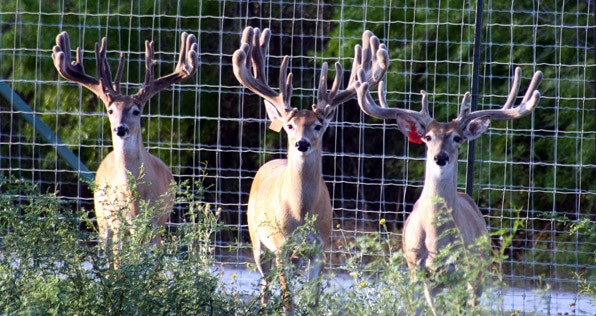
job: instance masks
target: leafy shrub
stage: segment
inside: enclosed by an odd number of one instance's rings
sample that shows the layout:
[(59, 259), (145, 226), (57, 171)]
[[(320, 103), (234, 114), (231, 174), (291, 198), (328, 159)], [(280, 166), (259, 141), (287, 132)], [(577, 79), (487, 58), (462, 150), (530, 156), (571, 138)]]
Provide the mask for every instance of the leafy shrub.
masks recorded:
[[(29, 181), (0, 176), (0, 291), (4, 294), (0, 304), (0, 313), (14, 315), (121, 315), (156, 315), (160, 314), (205, 315), (253, 315), (261, 312), (268, 315), (280, 314), (284, 307), (280, 291), (273, 290), (270, 303), (264, 310), (260, 306), (260, 297), (253, 292), (243, 293), (236, 288), (229, 290), (222, 282), (215, 268), (212, 252), (214, 233), (223, 229), (218, 213), (191, 192), (191, 186), (185, 183), (175, 187), (178, 193), (177, 206), (184, 208), (185, 219), (162, 233), (164, 242), (161, 248), (150, 247), (142, 236), (152, 230), (149, 219), (142, 216), (127, 224), (141, 233), (130, 235), (119, 254), (120, 265), (118, 270), (112, 269), (99, 249), (94, 223), (85, 211), (75, 211), (54, 192), (40, 192), (37, 185)], [(345, 265), (342, 270), (326, 273), (318, 280), (306, 281), (290, 261), (282, 269), (286, 271), (298, 315), (382, 315), (409, 314), (426, 306), (421, 285), (411, 281), (402, 250), (389, 236), (386, 225), (381, 221), (381, 232), (370, 233), (346, 242)], [(447, 289), (438, 295), (436, 301), (438, 309), (446, 315), (478, 314), (501, 309), (499, 295), (504, 287), (501, 271), (512, 237), (512, 233), (501, 231), (492, 234), (503, 243), (487, 262), (460, 260), (468, 250), (455, 245), (439, 253), (438, 262), (458, 259), (461, 263), (455, 273), (437, 274), (434, 281), (443, 283)], [(465, 282), (476, 280), (482, 274), (483, 304), (472, 311), (464, 303), (470, 296)], [(593, 232), (593, 222), (567, 222), (573, 231)], [(593, 283), (583, 275), (577, 275), (583, 293), (594, 294)], [(272, 288), (276, 287), (278, 269), (271, 269)], [(298, 239), (301, 252), (316, 251)], [(486, 246), (489, 240), (485, 238), (480, 246)]]
[[(0, 184), (0, 288), (5, 294), (0, 306), (0, 311), (4, 314), (114, 315), (193, 314), (229, 315), (235, 304), (230, 297), (221, 293), (218, 277), (211, 272), (213, 261), (210, 248), (212, 234), (221, 229), (217, 213), (190, 192), (184, 184), (178, 187), (178, 204), (186, 208), (186, 219), (164, 235), (164, 245), (159, 248), (151, 247), (141, 238), (135, 239), (134, 234), (123, 243), (122, 250), (118, 255), (120, 264), (118, 270), (114, 270), (100, 250), (97, 243), (97, 235), (86, 211), (73, 211), (71, 205), (60, 200), (56, 193), (40, 193), (36, 185), (24, 180), (2, 177)], [(152, 230), (149, 216), (139, 216), (129, 224), (140, 236), (144, 236)]]

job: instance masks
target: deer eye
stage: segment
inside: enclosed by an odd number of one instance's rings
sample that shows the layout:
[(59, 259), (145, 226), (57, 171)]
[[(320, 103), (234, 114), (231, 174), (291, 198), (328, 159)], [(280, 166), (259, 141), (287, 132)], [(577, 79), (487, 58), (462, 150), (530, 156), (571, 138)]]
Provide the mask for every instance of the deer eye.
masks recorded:
[(109, 113), (111, 115), (113, 112), (112, 108), (111, 110), (110, 108), (108, 111), (108, 115)]
[(462, 137), (458, 136), (454, 136), (453, 140), (455, 141), (453, 142), (460, 143), (463, 141)]
[(294, 128), (295, 127), (291, 124), (287, 124), (286, 127), (288, 130), (293, 130)]
[(321, 131), (322, 129), (322, 125), (316, 125), (314, 128), (315, 131)]
[(433, 138), (429, 135), (426, 135), (425, 137), (424, 135), (424, 139), (426, 142), (430, 142), (432, 139)]
[(134, 110), (133, 113), (133, 115), (137, 116), (140, 115), (140, 110), (136, 109), (138, 110)]

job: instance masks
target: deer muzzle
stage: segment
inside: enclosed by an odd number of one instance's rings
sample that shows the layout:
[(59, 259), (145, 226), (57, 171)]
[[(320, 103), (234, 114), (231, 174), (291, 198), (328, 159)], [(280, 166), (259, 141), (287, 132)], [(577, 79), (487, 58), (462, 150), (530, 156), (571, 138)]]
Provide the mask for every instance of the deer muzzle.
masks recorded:
[(449, 156), (444, 152), (439, 152), (434, 158), (434, 160), (438, 166), (444, 166), (449, 163)]
[(311, 145), (307, 140), (298, 140), (295, 145), (297, 149), (301, 152), (306, 152), (310, 149)]
[(129, 131), (128, 127), (124, 125), (121, 125), (114, 128), (114, 132), (115, 132), (117, 136), (122, 137), (123, 137), (127, 135)]

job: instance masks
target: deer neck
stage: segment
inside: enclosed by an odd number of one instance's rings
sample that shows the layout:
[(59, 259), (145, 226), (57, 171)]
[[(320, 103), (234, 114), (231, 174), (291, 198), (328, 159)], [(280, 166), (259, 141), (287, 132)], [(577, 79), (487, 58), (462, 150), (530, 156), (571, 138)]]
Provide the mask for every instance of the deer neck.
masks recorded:
[(140, 168), (143, 161), (143, 155), (145, 151), (143, 144), (142, 137), (140, 132), (123, 138), (113, 134), (113, 149), (116, 165), (122, 167), (122, 169), (130, 172), (136, 177), (138, 177)]
[(457, 161), (441, 168), (435, 163), (434, 159), (427, 157), (426, 163), (425, 180), (423, 189), (420, 198), (420, 200), (433, 204), (432, 210), (437, 211), (441, 208), (448, 209), (446, 210), (452, 209), (456, 206), (457, 196)]
[(433, 253), (452, 241), (455, 237), (451, 235), (439, 238), (446, 229), (450, 229), (455, 227), (455, 222), (452, 220), (453, 216), (453, 212), (457, 207), (457, 185), (456, 180), (457, 170), (456, 166), (439, 167), (434, 160), (427, 157), (424, 187), (418, 200), (415, 205), (415, 211), (419, 213), (417, 218), (421, 219), (424, 226), (428, 241), (427, 246)]
[(287, 160), (287, 165), (283, 179), (283, 191), (288, 193), (285, 198), (290, 207), (293, 212), (298, 212), (302, 219), (305, 213), (312, 211), (318, 201), (322, 180), (322, 175), (321, 148), (316, 148), (313, 152), (305, 156), (297, 154), (294, 149), (290, 149)]

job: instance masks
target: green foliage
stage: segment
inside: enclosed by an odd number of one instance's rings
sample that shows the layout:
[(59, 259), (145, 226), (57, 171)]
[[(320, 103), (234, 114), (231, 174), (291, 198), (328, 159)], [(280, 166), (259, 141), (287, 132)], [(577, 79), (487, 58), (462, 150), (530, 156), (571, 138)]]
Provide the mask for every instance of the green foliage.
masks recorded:
[[(533, 136), (489, 133), (478, 141), (476, 152), (480, 165), (475, 182), (481, 184), (488, 183), (497, 188), (512, 185), (525, 187), (533, 185), (572, 191), (579, 186), (588, 191), (595, 171), (587, 165), (595, 161), (594, 138), (580, 136), (594, 129), (594, 115), (590, 115), (591, 106), (582, 102), (585, 97), (594, 97), (594, 93), (584, 80), (589, 74), (582, 65), (593, 64), (594, 55), (576, 47), (591, 39), (583, 26), (589, 25), (590, 17), (585, 7), (590, 4), (579, 2), (563, 6), (564, 13), (546, 10), (551, 4), (540, 3), (538, 22), (534, 13), (537, 8), (531, 3), (517, 3), (491, 2), (489, 11), (485, 12), (483, 33), (481, 53), (479, 108), (488, 108), (500, 104), (509, 90), (512, 66), (520, 65), (525, 71), (522, 92), (532, 71), (541, 70), (545, 76), (540, 88), (543, 98), (535, 112), (535, 121), (527, 118), (510, 123), (493, 122), (493, 127), (498, 129), (511, 125), (518, 129), (537, 128)], [(417, 110), (420, 98), (416, 91), (426, 88), (430, 93), (431, 112), (437, 120), (446, 121), (456, 114), (460, 96), (470, 87), (475, 15), (474, 3), (456, 1), (426, 2), (422, 7), (413, 1), (395, 3), (390, 9), (384, 1), (368, 1), (366, 5), (356, 1), (346, 1), (342, 10), (336, 12), (334, 18), (345, 21), (343, 25), (333, 29), (325, 57), (351, 57), (353, 45), (360, 43), (360, 35), (365, 28), (373, 31), (388, 47), (391, 63), (388, 75), (388, 100), (392, 106), (403, 107), (402, 102), (412, 102), (411, 107)], [(572, 213), (589, 213), (596, 209), (596, 197), (592, 194), (580, 194), (581, 209), (570, 209), (576, 196), (568, 194), (540, 194), (528, 197), (527, 193), (513, 195), (512, 200), (503, 202), (499, 190), (483, 191), (479, 199), (508, 208), (525, 204), (529, 197), (537, 210), (551, 211), (554, 202), (557, 210)], [(557, 28), (561, 16), (579, 28)], [(423, 177), (423, 165), (409, 172), (413, 179)], [(515, 162), (534, 163), (539, 166), (518, 167)], [(482, 163), (486, 161), (505, 161), (505, 164)], [(553, 168), (551, 164), (564, 164), (558, 168)], [(555, 67), (562, 62), (569, 67)], [(585, 48), (594, 47), (586, 42)], [(420, 152), (409, 152), (414, 156)], [(557, 49), (551, 49), (554, 42)], [(559, 131), (554, 136), (551, 131)]]
[[(297, 314), (306, 315), (388, 315), (414, 314), (419, 309), (424, 310), (428, 308), (423, 293), (423, 283), (411, 281), (403, 251), (390, 239), (382, 235), (389, 233), (382, 220), (383, 233), (377, 232), (361, 236), (351, 242), (346, 241), (344, 270), (323, 276), (322, 282), (323, 290), (318, 298), (319, 305), (315, 307), (311, 304), (318, 280), (304, 283), (304, 276), (292, 269), (283, 268), (286, 272), (291, 283), (292, 293), (297, 306)], [(501, 276), (499, 268), (506, 255), (496, 252), (484, 260), (471, 256), (471, 249), (477, 247), (487, 249), (490, 244), (489, 238), (480, 238), (476, 243), (467, 248), (456, 242), (441, 250), (436, 258), (437, 268), (426, 279), (425, 274), (421, 274), (422, 281), (428, 280), (435, 284), (442, 284), (447, 289), (438, 294), (435, 302), (440, 315), (484, 314), (487, 308), (501, 310), (497, 303), (498, 292), (506, 287)], [(464, 303), (471, 297), (467, 283), (478, 283), (484, 290), (484, 300), (487, 304), (471, 307)], [(282, 310), (281, 293), (276, 293), (264, 314), (276, 314)], [(270, 278), (274, 280), (279, 270), (271, 272)], [(301, 242), (299, 247), (303, 250), (310, 247)], [(308, 224), (304, 226), (307, 231), (311, 229)]]
[[(346, 251), (352, 255), (346, 257), (345, 271), (352, 281), (346, 284), (329, 285), (322, 297), (318, 314), (337, 315), (391, 315), (414, 314), (417, 309), (427, 309), (427, 304), (424, 298), (422, 283), (411, 282), (403, 251), (379, 233), (375, 233), (367, 236), (363, 236), (351, 243)], [(491, 267), (496, 266), (500, 257), (494, 256), (487, 260), (461, 260), (469, 255), (469, 249), (453, 244), (441, 251), (436, 259), (438, 266), (431, 278), (433, 283), (445, 285), (446, 290), (437, 295), (436, 302), (439, 314), (446, 315), (481, 314), (487, 306), (479, 306), (471, 308), (464, 303), (471, 296), (466, 283), (480, 281), (480, 285), (484, 290), (484, 295), (488, 302), (497, 295), (496, 290), (504, 287), (497, 271)], [(483, 238), (470, 247), (486, 247), (490, 244), (488, 238)], [(455, 269), (450, 267), (454, 259), (458, 262)], [(424, 274), (420, 274), (424, 281)]]
[[(534, 273), (540, 275), (549, 275), (554, 273), (564, 280), (577, 279), (581, 281), (587, 288), (592, 287), (596, 284), (596, 269), (594, 266), (596, 259), (596, 223), (588, 218), (587, 216), (583, 216), (578, 219), (571, 219), (565, 215), (559, 215), (548, 213), (539, 214), (542, 221), (554, 226), (559, 233), (543, 232), (543, 238), (551, 242), (555, 247), (549, 247), (548, 243), (540, 244), (527, 254), (527, 260), (531, 260), (539, 262), (550, 262), (553, 266), (545, 267), (537, 267)], [(562, 282), (562, 284), (555, 284), (563, 288), (574, 290), (576, 285), (572, 282), (566, 284)], [(574, 266), (578, 267), (572, 271), (563, 267)], [(579, 244), (575, 240), (582, 240)]]
[[(510, 122), (492, 122), (490, 131), (476, 141), (474, 186), (475, 198), (482, 210), (490, 213), (492, 226), (501, 231), (516, 229), (513, 218), (529, 219), (522, 224), (537, 231), (520, 229), (512, 240), (518, 246), (508, 255), (516, 261), (540, 262), (545, 276), (550, 277), (556, 272), (547, 268), (554, 262), (587, 265), (595, 243), (588, 234), (567, 234), (569, 227), (562, 225), (550, 226), (536, 215), (543, 213), (565, 214), (572, 222), (586, 217), (593, 219), (596, 208), (593, 179), (596, 175), (593, 163), (596, 159), (594, 131), (595, 122), (593, 103), (585, 101), (594, 98), (593, 86), (589, 84), (594, 63), (593, 42), (588, 26), (594, 21), (587, 1), (562, 4), (546, 1), (537, 6), (529, 2), (492, 2), (485, 7), (479, 70), (480, 78), (478, 109), (500, 108), (509, 90), (513, 68), (519, 66), (523, 69), (520, 96), (524, 93), (533, 71), (541, 70), (544, 78), (539, 88), (542, 98), (532, 116)], [(333, 17), (344, 22), (332, 30), (325, 57), (350, 59), (353, 45), (360, 43), (361, 32), (369, 28), (388, 46), (391, 63), (386, 81), (389, 106), (419, 109), (419, 89), (429, 90), (431, 113), (438, 121), (447, 121), (457, 114), (460, 96), (471, 86), (475, 15), (475, 3), (456, 1), (426, 2), (421, 5), (412, 1), (393, 3), (390, 8), (383, 1), (346, 1)], [(389, 159), (384, 163), (386, 176), (407, 176), (410, 183), (423, 178), (424, 165)], [(387, 146), (389, 155), (416, 157), (423, 156), (422, 147), (401, 145), (407, 140), (396, 130), (390, 130), (386, 137), (401, 140), (394, 146)], [(365, 146), (382, 148), (384, 144), (382, 139), (372, 137)], [(405, 195), (407, 205), (412, 205), (418, 195)], [(364, 174), (371, 177), (376, 166), (367, 168), (365, 161)], [(533, 244), (536, 248), (525, 256), (523, 252)], [(461, 167), (458, 184), (465, 181)], [(466, 150), (462, 146), (460, 158), (466, 157)], [(563, 243), (554, 250), (553, 240)], [(524, 266), (525, 262), (515, 262), (514, 267)], [(400, 171), (407, 166), (408, 172)]]
[[(211, 271), (212, 260), (210, 244), (213, 233), (221, 229), (217, 213), (188, 190), (189, 186), (185, 184), (178, 188), (178, 203), (187, 209), (185, 221), (177, 225), (173, 231), (164, 235), (164, 246), (157, 248), (148, 246), (145, 238), (128, 238), (119, 255), (119, 270), (114, 270), (94, 244), (98, 235), (88, 229), (93, 226), (85, 211), (73, 211), (71, 206), (64, 203), (53, 193), (41, 194), (36, 186), (29, 182), (12, 178), (1, 178), (0, 213), (0, 288), (4, 294), (0, 309), (3, 314), (106, 315), (210, 314), (217, 315), (229, 315), (236, 303), (221, 292), (218, 279)], [(145, 232), (151, 230), (151, 218), (140, 216), (129, 224), (136, 231)], [(137, 236), (146, 236), (146, 232)]]
[[(33, 314), (40, 315), (156, 315), (171, 314), (194, 315), (254, 315), (260, 311), (268, 315), (281, 314), (283, 303), (279, 291), (275, 291), (266, 309), (259, 309), (259, 296), (225, 288), (214, 271), (212, 254), (213, 234), (224, 228), (218, 219), (220, 215), (191, 191), (191, 186), (186, 184), (176, 187), (178, 193), (177, 204), (187, 209), (185, 220), (163, 234), (164, 242), (161, 248), (149, 247), (145, 238), (130, 237), (122, 247), (119, 270), (112, 269), (96, 245), (97, 235), (85, 211), (73, 211), (70, 205), (61, 201), (55, 193), (41, 193), (35, 184), (12, 177), (1, 177), (0, 182), (0, 288), (4, 296), (0, 304), (0, 313), (15, 315)], [(369, 234), (347, 243), (344, 271), (324, 274), (320, 279), (305, 282), (304, 275), (290, 260), (282, 268), (287, 274), (298, 315), (384, 315), (407, 314), (426, 307), (421, 283), (411, 283), (403, 253), (390, 238), (386, 238), (387, 228), (382, 220), (383, 233)], [(509, 237), (505, 231), (492, 236), (506, 241), (504, 246), (486, 261), (464, 260), (470, 250), (455, 244), (441, 250), (436, 262), (448, 262), (432, 274), (432, 281), (445, 285), (447, 290), (437, 295), (437, 306), (442, 315), (483, 314), (487, 308), (500, 310), (498, 294), (505, 286), (499, 269), (506, 258)], [(478, 280), (480, 274), (486, 304), (472, 311), (462, 303), (470, 296), (465, 282)], [(150, 230), (150, 218), (141, 217), (128, 224), (135, 230)], [(568, 222), (573, 231), (593, 232), (593, 222)], [(298, 237), (295, 244), (303, 254), (321, 250)], [(593, 284), (582, 275), (578, 275), (584, 293), (593, 293)], [(299, 231), (306, 233), (315, 228), (310, 221)], [(482, 239), (473, 247), (488, 247), (488, 239)], [(273, 269), (270, 276), (275, 287), (278, 270)], [(458, 261), (456, 270), (449, 270), (449, 262)], [(288, 248), (293, 254), (296, 248), (288, 244)]]
[[(62, 31), (69, 31), (73, 47), (82, 47), (88, 73), (94, 75), (93, 47), (103, 36), (107, 36), (111, 67), (115, 68), (119, 50), (130, 52), (124, 74), (124, 89), (134, 93), (144, 78), (143, 41), (152, 38), (156, 43), (159, 75), (171, 72), (176, 61), (180, 31), (187, 31), (200, 37), (201, 68), (196, 77), (152, 99), (145, 110), (145, 144), (175, 143), (178, 136), (177, 152), (159, 155), (168, 165), (180, 168), (174, 174), (194, 176), (196, 162), (216, 157), (222, 162), (221, 185), (237, 197), (237, 181), (248, 177), (231, 173), (237, 169), (255, 170), (265, 157), (247, 150), (240, 156), (210, 149), (197, 154), (197, 145), (236, 146), (239, 138), (244, 149), (260, 147), (263, 142), (278, 148), (282, 138), (249, 122), (221, 121), (219, 117), (264, 118), (258, 97), (246, 98), (245, 106), (238, 106), (236, 86), (227, 57), (237, 48), (239, 25), (260, 23), (255, 12), (261, 12), (277, 34), (294, 34), (294, 22), (283, 24), (283, 19), (299, 13), (284, 5), (246, 4), (246, 13), (228, 2), (206, 1), (120, 1), (104, 3), (96, 0), (51, 2), (24, 0), (0, 2), (0, 73), (89, 168), (94, 171), (111, 146), (104, 107), (93, 94), (58, 77), (50, 58), (55, 36)], [(593, 163), (596, 159), (594, 129), (592, 73), (594, 68), (593, 41), (589, 31), (593, 21), (589, 0), (562, 4), (553, 1), (519, 2), (492, 2), (486, 7), (481, 52), (479, 108), (497, 108), (508, 91), (513, 66), (523, 67), (522, 90), (533, 70), (541, 70), (545, 77), (540, 87), (543, 97), (533, 116), (507, 123), (493, 122), (490, 131), (476, 142), (476, 198), (482, 209), (490, 212), (492, 226), (502, 235), (503, 269), (522, 273), (569, 275), (555, 264), (579, 265), (589, 289), (594, 262), (594, 236), (589, 229), (596, 205)], [(16, 304), (2, 311), (63, 313), (76, 304), (78, 314), (107, 313), (95, 305), (99, 301), (116, 310), (128, 298), (143, 294), (149, 300), (158, 295), (185, 297), (175, 304), (205, 304), (191, 287), (213, 291), (213, 280), (202, 276), (202, 262), (191, 254), (208, 250), (201, 243), (149, 252), (133, 242), (130, 254), (123, 251), (125, 266), (117, 272), (90, 267), (105, 264), (93, 246), (96, 238), (86, 211), (58, 199), (57, 193), (41, 194), (26, 181), (12, 179), (2, 184), (1, 246), (12, 251), (1, 253), (1, 293), (9, 293), (5, 302)], [(387, 80), (390, 106), (419, 109), (419, 89), (429, 90), (432, 114), (443, 122), (455, 116), (462, 93), (470, 88), (475, 3), (456, 1), (424, 2), (409, 1), (388, 3), (375, 0), (364, 3), (350, 0), (324, 11), (330, 32), (325, 29), (326, 51), (318, 52), (326, 61), (342, 61), (346, 69), (364, 29), (371, 29), (389, 48), (391, 64)], [(412, 310), (416, 302), (400, 302), (394, 294), (411, 295), (412, 288), (404, 287), (403, 257), (392, 249), (388, 258), (379, 254), (396, 247), (381, 236), (359, 240), (346, 268), (360, 280), (347, 295), (354, 299), (346, 303), (344, 294), (332, 293), (328, 300), (342, 306), (339, 310), (369, 311)], [(394, 127), (383, 140), (378, 128), (365, 130), (366, 142), (349, 147), (359, 135), (342, 135), (341, 153), (369, 152), (387, 148), (382, 157), (395, 155), (401, 159), (355, 158), (352, 162), (325, 165), (326, 174), (339, 174), (338, 188), (352, 176), (379, 179), (404, 179), (407, 185), (423, 179), (424, 163), (400, 157), (423, 157), (424, 146), (409, 146)], [(39, 139), (33, 127), (5, 114), (6, 100), (1, 100), (0, 138), (21, 137), (0, 148), (1, 166), (23, 176), (49, 183), (75, 181), (54, 170), (64, 170), (50, 146), (39, 146)], [(410, 208), (417, 196), (413, 187), (402, 193), (401, 188), (379, 194), (371, 189), (345, 190), (350, 200), (357, 191), (368, 202), (385, 196), (384, 202), (395, 201)], [(299, 47), (322, 47), (303, 40), (313, 30), (304, 30), (299, 36), (282, 38), (270, 47), (276, 57), (287, 53), (297, 57)], [(210, 230), (192, 231), (198, 215), (175, 230), (204, 241)], [(192, 277), (185, 273), (176, 256), (189, 256), (196, 261)], [(299, 75), (295, 66), (296, 86), (308, 90), (314, 74)], [(171, 266), (176, 282), (167, 282), (159, 273)], [(317, 11), (303, 19), (300, 25), (313, 25)], [(111, 274), (127, 286), (121, 288), (104, 275)], [(356, 110), (351, 118), (346, 110), (346, 121), (357, 121), (361, 114)], [(151, 272), (135, 265), (135, 261), (151, 266)], [(310, 92), (300, 100), (304, 105), (311, 101)], [(77, 189), (63, 195), (80, 197)], [(361, 268), (364, 264), (374, 274), (365, 274)], [(387, 271), (383, 278), (369, 278)], [(514, 245), (521, 238), (526, 244)], [(153, 261), (164, 258), (159, 266)]]
[[(184, 31), (206, 39), (199, 38), (200, 52), (215, 50), (207, 30), (218, 29), (219, 23), (210, 16), (217, 16), (221, 6), (216, 2), (207, 1), (183, 2), (174, 5), (169, 1), (102, 2), (95, 0), (82, 2), (72, 1), (42, 3), (38, 1), (25, 0), (16, 2), (6, 1), (0, 4), (0, 13), (15, 11), (14, 15), (0, 14), (0, 48), (10, 48), (11, 52), (0, 54), (0, 76), (10, 82), (12, 87), (40, 116), (56, 133), (64, 143), (79, 151), (74, 153), (92, 170), (96, 170), (103, 158), (111, 149), (109, 126), (102, 101), (86, 89), (61, 78), (55, 69), (51, 57), (55, 36), (64, 30), (70, 34), (73, 59), (76, 47), (80, 47), (85, 61), (86, 73), (95, 77), (94, 45), (103, 37), (107, 37), (108, 57), (112, 71), (116, 70), (119, 53), (127, 51), (121, 88), (123, 93), (134, 94), (143, 82), (145, 73), (144, 46), (145, 39), (155, 41), (157, 65), (156, 76), (166, 75), (172, 72), (178, 59), (180, 33)], [(215, 136), (213, 124), (205, 124), (202, 132), (195, 131), (194, 118), (197, 114), (197, 104), (203, 104), (200, 109), (205, 113), (216, 114), (217, 106), (213, 101), (213, 93), (199, 93), (191, 86), (198, 80), (207, 85), (220, 84), (219, 72), (208, 59), (201, 61), (201, 68), (195, 77), (177, 85), (173, 92), (164, 91), (150, 100), (144, 111), (145, 143), (170, 143), (174, 140), (172, 135), (189, 136), (200, 135), (200, 142), (210, 143)], [(34, 166), (25, 166), (25, 169), (55, 169), (54, 150), (30, 148), (23, 146), (21, 155), (40, 158)], [(158, 155), (168, 165), (184, 165), (194, 159), (193, 152), (183, 152), (179, 155)], [(23, 124), (18, 131), (24, 144), (35, 143), (36, 133), (32, 125)], [(10, 119), (2, 113), (2, 132), (8, 133)], [(172, 116), (182, 116), (184, 123), (172, 124)], [(159, 113), (158, 119), (148, 118)], [(202, 14), (208, 17), (202, 19), (196, 18)], [(3, 158), (13, 156), (6, 153)]]

